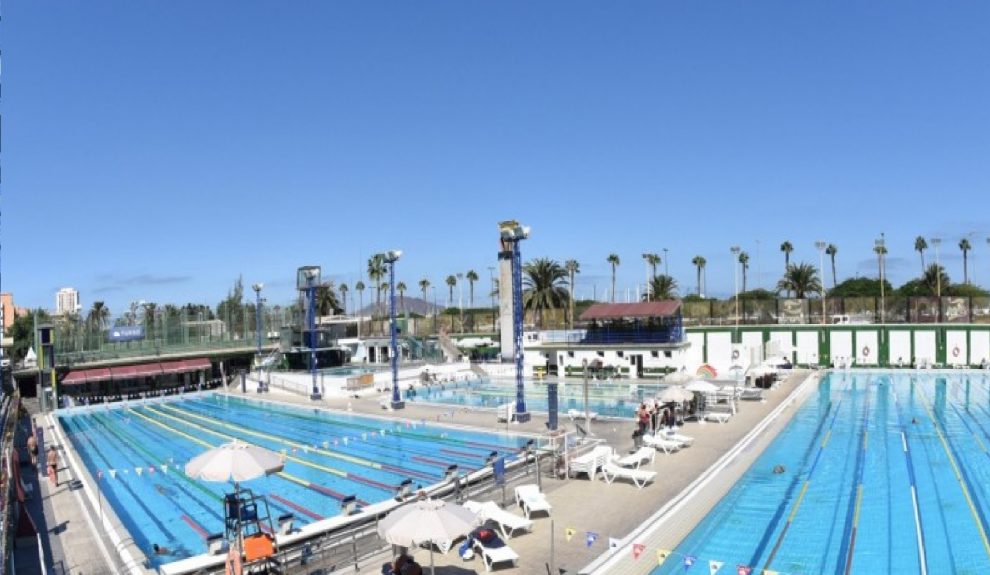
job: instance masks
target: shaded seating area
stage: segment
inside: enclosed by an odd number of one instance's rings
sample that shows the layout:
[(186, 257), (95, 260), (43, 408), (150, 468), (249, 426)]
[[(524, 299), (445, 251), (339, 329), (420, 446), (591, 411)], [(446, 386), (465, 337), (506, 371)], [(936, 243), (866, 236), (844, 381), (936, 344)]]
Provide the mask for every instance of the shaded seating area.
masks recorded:
[(683, 331), (683, 320), (681, 312), (681, 302), (677, 300), (664, 300), (664, 301), (629, 303), (595, 303), (581, 314), (580, 320), (587, 323), (586, 331), (581, 343), (586, 344), (664, 343), (676, 343), (682, 341)]

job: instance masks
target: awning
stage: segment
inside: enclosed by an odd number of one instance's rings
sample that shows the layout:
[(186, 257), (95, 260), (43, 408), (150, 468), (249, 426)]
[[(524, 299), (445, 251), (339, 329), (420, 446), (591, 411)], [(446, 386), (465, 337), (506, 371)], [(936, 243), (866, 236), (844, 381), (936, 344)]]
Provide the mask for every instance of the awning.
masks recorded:
[(161, 364), (156, 362), (157, 363), (139, 364), (134, 366), (136, 370), (135, 375), (137, 377), (150, 377), (157, 376), (162, 374), (162, 368)]
[(111, 379), (111, 371), (107, 368), (98, 368), (87, 370), (72, 370), (61, 380), (61, 385), (80, 385), (86, 383), (98, 382)]
[(181, 373), (185, 371), (184, 366), (184, 362), (180, 360), (176, 361), (164, 362), (160, 364), (161, 371), (166, 374), (176, 374)]
[(681, 300), (664, 300), (653, 302), (625, 303), (614, 304), (610, 303), (598, 303), (594, 304), (581, 314), (579, 319), (583, 321), (606, 319), (639, 318), (661, 318), (674, 316), (681, 307)]
[(185, 371), (193, 371), (208, 370), (212, 368), (212, 362), (207, 358), (196, 358), (182, 361)]
[(117, 366), (110, 368), (113, 380), (115, 380), (132, 378), (136, 377), (136, 366)]

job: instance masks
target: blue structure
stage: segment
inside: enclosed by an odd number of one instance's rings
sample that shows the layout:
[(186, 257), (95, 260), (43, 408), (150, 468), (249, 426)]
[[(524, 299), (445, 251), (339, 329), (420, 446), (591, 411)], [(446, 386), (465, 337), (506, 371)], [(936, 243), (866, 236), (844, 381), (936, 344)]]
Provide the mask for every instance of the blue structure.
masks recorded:
[(513, 415), (514, 420), (518, 422), (525, 422), (530, 420), (531, 416), (526, 410), (524, 390), (523, 367), (523, 320), (521, 252), (519, 242), (527, 238), (530, 230), (528, 226), (523, 226), (514, 221), (500, 222), (500, 233), (503, 244), (510, 244), (512, 256), (511, 265), (512, 278), (513, 328), (514, 359), (516, 368), (516, 409)]
[(315, 318), (316, 290), (320, 283), (321, 270), (319, 266), (304, 266), (297, 269), (297, 288), (301, 291), (305, 290), (307, 298), (307, 326), (309, 334), (310, 366), (312, 377), (312, 387), (311, 400), (318, 400), (323, 397), (317, 382), (317, 365), (316, 354), (317, 336), (315, 326)]
[(384, 261), (389, 264), (390, 315), (390, 359), (392, 375), (392, 396), (391, 405), (392, 409), (400, 409), (404, 408), (404, 403), (401, 398), (398, 379), (398, 363), (399, 359), (398, 354), (397, 337), (396, 314), (395, 279), (394, 269), (395, 263), (402, 255), (401, 250), (392, 250), (383, 254)]

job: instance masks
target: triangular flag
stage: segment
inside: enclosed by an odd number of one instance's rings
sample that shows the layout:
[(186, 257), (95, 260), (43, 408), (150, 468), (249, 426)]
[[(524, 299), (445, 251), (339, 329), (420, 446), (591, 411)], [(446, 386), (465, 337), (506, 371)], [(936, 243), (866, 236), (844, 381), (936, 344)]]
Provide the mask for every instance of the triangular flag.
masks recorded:
[(140, 476), (141, 474), (142, 476), (143, 468), (139, 467), (138, 467), (135, 468), (135, 473)]
[(686, 570), (693, 566), (697, 560), (696, 556), (690, 555), (686, 555), (683, 560), (683, 564), (685, 569)]
[(344, 445), (346, 446), (348, 443), (348, 437), (344, 437), (343, 440)]
[(324, 440), (322, 444), (324, 449), (327, 449), (329, 446), (329, 442)]
[(645, 549), (645, 545), (641, 543), (634, 543), (632, 546), (632, 551), (634, 559), (638, 559)]
[(751, 575), (752, 569), (751, 567), (743, 565), (737, 565), (737, 575)]
[(716, 574), (724, 564), (723, 562), (713, 560), (709, 560), (709, 565), (710, 575), (716, 575)]
[(598, 538), (598, 534), (593, 532), (588, 531), (586, 534), (586, 544), (589, 548), (596, 542)]
[(152, 474), (155, 472), (155, 468), (153, 465), (148, 467), (148, 471), (151, 475)]
[(565, 538), (567, 542), (570, 542), (572, 538), (576, 533), (576, 529), (572, 528), (566, 528), (565, 531)]
[(620, 540), (616, 538), (610, 537), (609, 538), (608, 542), (609, 544), (609, 549), (619, 548)]
[(779, 575), (779, 573), (778, 572), (774, 570), (764, 569), (763, 571), (763, 575)]
[(98, 469), (97, 476), (98, 481), (103, 479), (103, 471)]
[(112, 479), (113, 479), (116, 477), (116, 473), (117, 473), (116, 469), (112, 469), (108, 470)]
[(162, 464), (161, 467), (162, 472), (167, 474), (168, 470), (168, 464)]
[(386, 429), (382, 429), (381, 428), (380, 433), (382, 436), (386, 435)]
[(367, 433), (365, 432), (364, 431), (361, 435), (362, 440), (367, 440)]
[(663, 565), (672, 552), (670, 550), (662, 549), (658, 549), (656, 553), (657, 553), (657, 559), (658, 565)]

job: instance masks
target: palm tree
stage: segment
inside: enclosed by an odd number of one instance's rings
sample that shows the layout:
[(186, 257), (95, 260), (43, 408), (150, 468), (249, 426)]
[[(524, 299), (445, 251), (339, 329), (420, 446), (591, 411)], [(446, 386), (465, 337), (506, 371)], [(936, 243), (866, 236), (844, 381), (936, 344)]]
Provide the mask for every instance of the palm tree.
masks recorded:
[(922, 274), (925, 275), (926, 269), (924, 258), (924, 251), (928, 248), (928, 244), (923, 236), (917, 236), (914, 243), (914, 250), (919, 252), (921, 263)]
[(473, 290), (474, 282), (479, 280), (479, 276), (474, 270), (470, 270), (465, 274), (465, 278), (469, 281), (469, 307), (473, 309), (474, 308), (473, 295)]
[[(447, 276), (445, 282), (449, 289), (448, 302), (448, 307), (452, 306), (453, 290), (457, 283), (457, 278), (454, 274)], [(454, 323), (453, 314), (452, 313), (450, 317), (451, 327), (452, 332), (454, 328), (453, 321)]]
[[(651, 268), (651, 278), (656, 277), (657, 273), (656, 269), (661, 261), (661, 257), (656, 253), (647, 253), (642, 255), (647, 263)], [(645, 294), (650, 295), (650, 286), (649, 283), (646, 287), (647, 290)], [(650, 301), (650, 297), (646, 297), (646, 301)]]
[(342, 310), (335, 290), (333, 281), (326, 281), (317, 287), (315, 296), (316, 302), (316, 315), (323, 316), (333, 315)]
[(347, 297), (347, 293), (349, 290), (349, 286), (345, 283), (341, 283), (338, 289), (341, 295), (342, 310), (345, 315), (346, 313)]
[(697, 286), (698, 296), (701, 297), (702, 295), (702, 271), (706, 265), (706, 260), (703, 256), (697, 255), (692, 260), (692, 264), (696, 267), (697, 281)]
[(524, 275), (523, 282), (523, 301), (524, 309), (533, 311), (537, 322), (541, 329), (544, 327), (544, 310), (552, 310), (561, 308), (568, 303), (569, 297), (568, 290), (562, 284), (566, 282), (567, 272), (557, 261), (546, 258), (538, 258), (524, 265), (523, 270)]
[(643, 295), (643, 299), (648, 301), (652, 293), (652, 299), (658, 301), (662, 300), (675, 299), (677, 296), (677, 283), (675, 279), (667, 275), (662, 274), (651, 278), (648, 293)]
[(422, 278), (424, 279), (419, 280), (418, 285), (421, 290), (423, 297), (424, 302), (428, 301), (427, 298), (427, 293), (431, 283), (427, 278)]
[(359, 307), (358, 314), (363, 314), (363, 293), (366, 287), (362, 280), (358, 280), (355, 284), (354, 288), (359, 294)]
[(88, 315), (87, 320), (91, 330), (98, 331), (103, 329), (108, 323), (110, 312), (103, 301), (94, 301), (91, 309)]
[(882, 258), (888, 251), (884, 244), (879, 244), (874, 247), (873, 251), (877, 255), (878, 267), (878, 279), (882, 279)]
[(805, 298), (808, 293), (817, 293), (823, 295), (823, 285), (818, 276), (818, 270), (810, 264), (804, 263), (789, 265), (783, 277), (778, 283), (777, 287), (778, 291), (784, 291), (793, 292), (795, 297), (801, 299)]
[(742, 292), (746, 292), (748, 264), (750, 258), (747, 252), (743, 251), (738, 255), (738, 261), (741, 265), (742, 269)]
[(616, 270), (617, 266), (621, 263), (620, 259), (618, 255), (613, 253), (607, 257), (607, 261), (611, 266), (612, 277), (611, 280), (611, 302), (614, 303), (615, 301), (615, 290)]
[[(785, 276), (790, 265), (789, 258), (794, 249), (792, 244), (788, 241), (784, 241), (780, 246), (780, 251), (784, 253), (785, 259)], [(788, 291), (787, 295), (790, 296), (790, 292)]]
[(825, 250), (825, 254), (829, 256), (831, 261), (831, 265), (833, 280), (833, 290), (837, 284), (836, 278), (836, 274), (835, 257), (837, 253), (837, 246), (830, 243)]
[(396, 284), (396, 291), (399, 292), (400, 298), (400, 310), (404, 310), (404, 292), (408, 289), (405, 283), (401, 281)]
[(376, 299), (375, 311), (381, 318), (381, 281), (386, 272), (386, 268), (384, 258), (382, 254), (375, 254), (369, 258), (367, 265), (367, 273), (370, 281), (374, 282)]
[(929, 290), (931, 295), (934, 296), (939, 292), (939, 286), (948, 287), (951, 281), (943, 266), (932, 263), (926, 269), (922, 277), (922, 281)]
[(964, 272), (964, 284), (968, 284), (968, 253), (972, 248), (970, 243), (966, 237), (960, 240), (958, 245), (963, 254)]
[(573, 259), (565, 260), (564, 267), (568, 274), (569, 294), (569, 311), (568, 315), (569, 319), (569, 328), (573, 330), (574, 316), (574, 301), (575, 275), (580, 272), (580, 265), (578, 261)]

